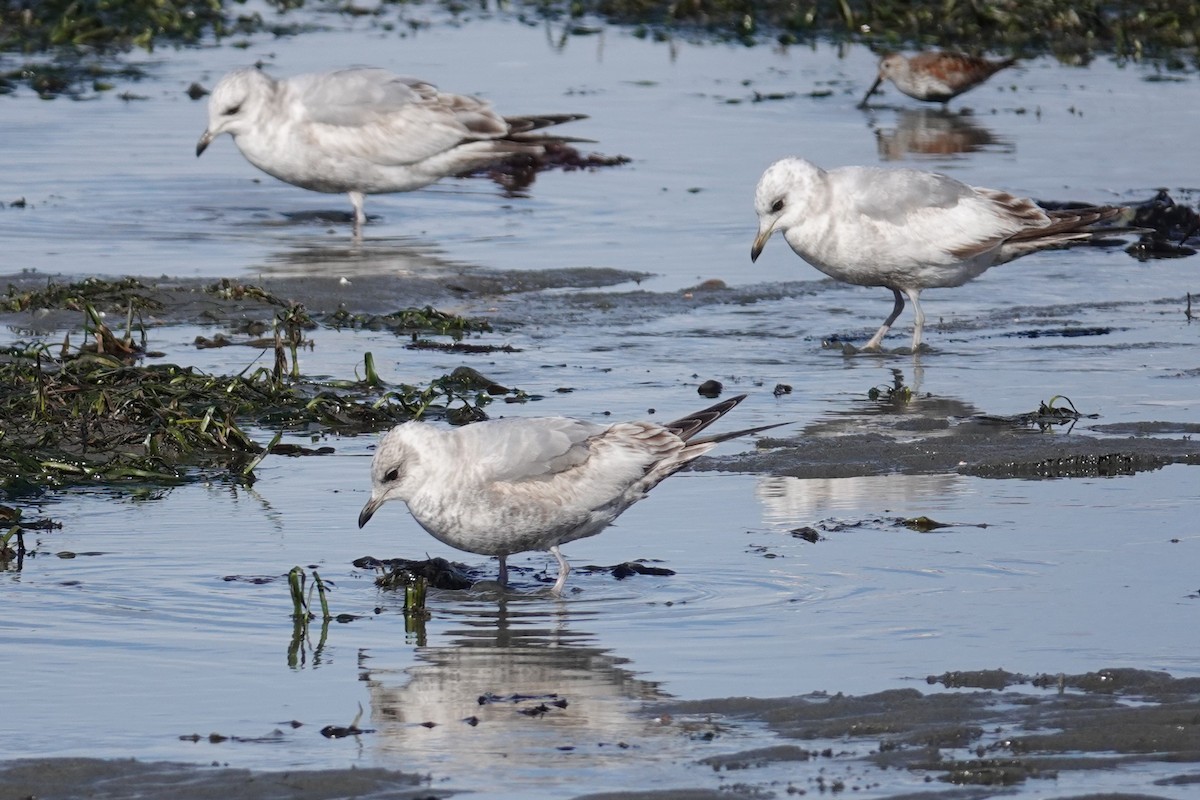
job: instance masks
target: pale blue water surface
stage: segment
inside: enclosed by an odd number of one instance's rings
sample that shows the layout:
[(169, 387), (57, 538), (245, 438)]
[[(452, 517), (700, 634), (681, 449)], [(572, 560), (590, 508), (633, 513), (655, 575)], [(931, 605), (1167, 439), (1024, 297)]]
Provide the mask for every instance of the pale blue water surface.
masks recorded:
[[(727, 422), (742, 427), (788, 420), (838, 433), (870, 429), (865, 391), (901, 375), (916, 390), (958, 403), (961, 413), (1018, 414), (1059, 393), (1100, 418), (1081, 423), (1198, 422), (1199, 327), (1184, 316), (1186, 294), (1200, 292), (1195, 259), (1138, 263), (1119, 248), (1043, 253), (991, 271), (970, 285), (926, 294), (928, 357), (848, 360), (818, 344), (831, 333), (865, 339), (890, 308), (887, 291), (832, 285), (775, 240), (752, 266), (753, 184), (772, 159), (798, 153), (826, 166), (898, 160), (1044, 199), (1126, 203), (1200, 186), (1197, 162), (1180, 153), (1200, 125), (1196, 78), (1147, 83), (1152, 67), (1097, 60), (1084, 69), (1036, 58), (955, 102), (976, 109), (965, 135), (987, 141), (973, 153), (914, 155), (904, 143), (929, 132), (914, 103), (890, 90), (869, 113), (855, 109), (876, 59), (865, 47), (778, 47), (643, 41), (619, 29), (561, 40), (561, 27), (486, 18), (399, 34), (360, 18), (318, 15), (330, 30), (145, 56), (152, 77), (128, 88), (146, 99), (40, 100), (27, 91), (0, 99), (1, 201), (25, 197), (28, 207), (0, 209), (4, 272), (267, 279), (283, 275), (443, 274), (474, 271), (608, 267), (653, 273), (648, 280), (603, 291), (675, 293), (711, 277), (735, 287), (789, 283), (781, 299), (632, 313), (607, 312), (588, 293), (577, 315), (503, 329), (492, 337), (522, 352), (473, 357), (406, 351), (391, 334), (314, 331), (307, 372), (348, 379), (371, 349), (386, 379), (420, 381), (465, 364), (547, 399), (497, 412), (669, 418), (700, 406), (694, 385), (709, 377), (752, 396)], [(317, 438), (334, 456), (265, 459), (253, 488), (201, 484), (156, 490), (52, 492), (22, 506), (63, 524), (29, 542), (38, 555), (0, 574), (0, 727), (7, 757), (86, 755), (227, 764), (252, 768), (378, 766), (428, 773), (436, 789), (490, 789), (488, 796), (549, 797), (630, 786), (720, 785), (721, 777), (693, 763), (713, 748), (642, 712), (655, 699), (869, 692), (913, 685), (951, 668), (1070, 673), (1124, 665), (1198, 677), (1197, 472), (1184, 465), (1124, 477), (1031, 481), (944, 474), (805, 479), (712, 472), (686, 473), (667, 481), (608, 532), (564, 549), (574, 566), (652, 559), (677, 574), (615, 580), (604, 574), (573, 573), (566, 598), (551, 599), (525, 571), (514, 595), (433, 592), (424, 631), (408, 632), (397, 601), (349, 563), (362, 555), (453, 558), (487, 570), (495, 565), (439, 545), (394, 504), (358, 531), (373, 437)], [(345, 197), (308, 193), (257, 173), (225, 138), (194, 158), (207, 110), (183, 93), (194, 79), (211, 86), (227, 69), (261, 59), (277, 75), (368, 62), (492, 99), (503, 112), (585, 112), (570, 131), (633, 163), (590, 173), (543, 173), (526, 197), (505, 198), (486, 181), (450, 181), (415, 194), (368, 197), (366, 242), (351, 252), (346, 224), (289, 223), (284, 213), (349, 208)], [(358, 619), (314, 630), (289, 660), (293, 629), (285, 573), (299, 564), (333, 582), (332, 609)], [(195, 352), (192, 326), (152, 330), (151, 343), (172, 361), (236, 372), (259, 355), (243, 348)], [(1092, 784), (1021, 787), (1023, 793), (1144, 788), (1153, 777), (1134, 772), (1085, 776)], [(479, 696), (556, 693), (570, 704), (537, 718)], [(1067, 339), (1014, 337), (1028, 327), (1112, 326), (1108, 335)], [(318, 729), (353, 722), (361, 704), (371, 735), (329, 741)], [(774, 741), (748, 724), (717, 740), (731, 751)], [(859, 522), (813, 545), (788, 534), (795, 527)], [(917, 514), (959, 524), (922, 535), (890, 523)], [(507, 300), (490, 297), (445, 309), (505, 317)], [(919, 786), (919, 777), (895, 774), (872, 797)], [(554, 571), (549, 554), (516, 556), (514, 566)], [(754, 92), (795, 92), (784, 100), (751, 103)], [(903, 345), (911, 316), (892, 335)]]

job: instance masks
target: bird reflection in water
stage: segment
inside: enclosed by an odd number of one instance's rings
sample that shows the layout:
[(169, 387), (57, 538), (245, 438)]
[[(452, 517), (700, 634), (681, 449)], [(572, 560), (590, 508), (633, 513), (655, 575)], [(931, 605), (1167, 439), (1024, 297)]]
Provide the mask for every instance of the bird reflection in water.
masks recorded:
[(975, 152), (986, 149), (998, 152), (1010, 153), (1016, 150), (1010, 141), (997, 137), (987, 128), (977, 123), (973, 115), (952, 112), (939, 108), (920, 108), (916, 109), (897, 109), (896, 125), (892, 128), (874, 127), (879, 155), (884, 161), (898, 161), (914, 156), (950, 156)]
[(364, 651), (359, 664), (370, 698), (370, 726), (379, 732), (369, 742), (384, 752), (439, 765), (438, 772), (451, 775), (493, 770), (498, 781), (511, 770), (525, 776), (543, 769), (561, 769), (563, 752), (587, 747), (589, 768), (604, 766), (606, 752), (617, 760), (640, 739), (670, 730), (643, 712), (645, 703), (669, 699), (658, 683), (638, 677), (625, 660), (600, 645), (594, 635), (571, 626), (593, 614), (555, 604), (502, 597), (476, 603), (461, 603), (439, 610), (443, 631), (430, 630), (420, 641), (436, 642), (411, 649), (411, 661), (392, 650)]

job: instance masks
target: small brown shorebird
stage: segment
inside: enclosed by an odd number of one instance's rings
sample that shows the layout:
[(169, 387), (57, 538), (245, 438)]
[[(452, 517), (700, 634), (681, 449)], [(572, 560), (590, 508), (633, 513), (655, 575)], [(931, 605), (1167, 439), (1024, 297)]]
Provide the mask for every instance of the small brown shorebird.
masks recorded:
[(866, 107), (869, 99), (885, 78), (889, 79), (902, 93), (919, 100), (943, 103), (981, 84), (998, 71), (1016, 63), (1015, 57), (994, 62), (984, 58), (953, 52), (926, 52), (908, 58), (901, 54), (889, 54), (880, 61), (878, 76), (860, 103), (859, 108)]

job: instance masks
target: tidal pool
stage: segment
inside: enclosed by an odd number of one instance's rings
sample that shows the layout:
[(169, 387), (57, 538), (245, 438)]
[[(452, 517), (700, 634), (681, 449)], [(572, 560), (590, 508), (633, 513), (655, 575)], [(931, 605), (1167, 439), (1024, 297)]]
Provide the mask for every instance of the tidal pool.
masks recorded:
[[(1194, 258), (1139, 262), (1118, 246), (1043, 253), (992, 270), (966, 287), (926, 293), (928, 354), (847, 357), (822, 339), (865, 340), (890, 308), (887, 291), (832, 284), (776, 241), (751, 265), (752, 188), (766, 164), (799, 153), (822, 165), (904, 163), (1051, 201), (1142, 202), (1164, 185), (1179, 202), (1193, 202), (1200, 178), (1184, 151), (1199, 121), (1194, 72), (1159, 81), (1153, 67), (1098, 59), (1082, 69), (1036, 57), (954, 102), (945, 116), (889, 90), (868, 113), (855, 109), (877, 58), (861, 47), (758, 47), (641, 40), (618, 28), (564, 38), (560, 27), (495, 17), (398, 33), (361, 18), (320, 16), (328, 31), (153, 55), (137, 100), (44, 101), (20, 92), (0, 99), (6, 165), (0, 214), (5, 272), (70, 280), (97, 274), (198, 281), (230, 276), (329, 307), (386, 308), (425, 304), (494, 321), (482, 342), (511, 344), (516, 352), (469, 356), (409, 350), (391, 333), (317, 330), (300, 362), (307, 373), (349, 379), (371, 350), (385, 380), (420, 382), (464, 364), (540, 398), (488, 412), (669, 419), (703, 404), (695, 386), (710, 378), (751, 396), (726, 422), (740, 427), (794, 420), (762, 454), (749, 442), (726, 443), (698, 470), (669, 479), (607, 532), (564, 548), (576, 568), (564, 599), (549, 598), (538, 575), (555, 566), (547, 553), (513, 557), (513, 593), (432, 591), (425, 624), (407, 627), (398, 600), (351, 563), (360, 556), (448, 557), (489, 572), (495, 563), (440, 546), (395, 506), (358, 531), (374, 437), (289, 436), (293, 442), (333, 446), (332, 456), (265, 459), (254, 484), (59, 491), (5, 501), (62, 524), (27, 541), (34, 555), (1, 571), (0, 727), (8, 759), (96, 757), (274, 771), (337, 771), (308, 796), (429, 796), (471, 791), (490, 797), (565, 797), (597, 792), (679, 790), (679, 797), (818, 790), (821, 769), (867, 797), (960, 792), (925, 764), (889, 770), (867, 759), (889, 732), (823, 734), (799, 743), (772, 715), (772, 699), (915, 689), (937, 696), (975, 692), (925, 684), (929, 674), (1000, 668), (1031, 675), (1133, 668), (1199, 679), (1197, 556), (1197, 324), (1187, 312), (1200, 287)], [(226, 139), (194, 158), (206, 111), (183, 91), (260, 58), (277, 75), (365, 62), (487, 97), (512, 113), (574, 111), (591, 116), (571, 127), (597, 151), (633, 158), (624, 168), (541, 174), (526, 197), (505, 197), (486, 180), (448, 181), (419, 193), (371, 198), (364, 243), (353, 246), (347, 222), (314, 220), (313, 211), (345, 212), (345, 198), (308, 193), (256, 173)], [(1193, 767), (1142, 760), (1021, 779), (1007, 790), (1022, 797), (1113, 791), (1186, 798)], [(221, 777), (226, 794), (270, 796), (213, 769), (166, 768), (152, 780), (96, 763), (52, 760), (36, 766), (116, 797), (198, 793)], [(213, 330), (189, 318), (150, 329), (150, 342), (167, 360), (229, 374), (265, 357), (244, 347), (196, 351), (191, 340)], [(331, 610), (355, 618), (295, 635), (285, 575), (296, 564), (332, 582)], [(1094, 456), (1143, 451), (1167, 441), (1171, 460), (1041, 479), (1018, 467), (1067, 455), (1082, 442)], [(981, 422), (1030, 412), (1062, 395), (1086, 415), (1072, 426)], [(28, 781), (11, 761), (0, 767), (0, 789), (66, 798), (73, 788)], [(638, 559), (675, 572), (623, 579), (581, 568)], [(981, 442), (1005, 436), (1012, 466), (976, 470)], [(800, 758), (791, 749), (715, 764), (713, 760), (784, 745), (849, 754), (841, 761)], [(646, 274), (583, 286), (570, 277), (592, 268)], [(910, 454), (966, 447), (952, 465), (896, 457), (906, 445)], [(870, 401), (867, 391), (902, 384), (913, 390), (910, 403)], [(370, 733), (332, 740), (319, 730), (356, 721)], [(949, 526), (922, 533), (896, 523), (920, 515)], [(942, 744), (947, 757), (973, 758), (977, 740)], [(549, 277), (524, 291), (511, 276), (531, 270)], [(1128, 705), (1163, 703), (1140, 684)], [(1056, 691), (1020, 684), (1012, 695), (1041, 698)], [(905, 314), (888, 344), (903, 345), (912, 318)], [(8, 318), (7, 343), (26, 336), (22, 320)], [(468, 279), (509, 290), (457, 290)], [(395, 773), (422, 776), (414, 788), (396, 783)], [(692, 289), (709, 278), (727, 288)]]

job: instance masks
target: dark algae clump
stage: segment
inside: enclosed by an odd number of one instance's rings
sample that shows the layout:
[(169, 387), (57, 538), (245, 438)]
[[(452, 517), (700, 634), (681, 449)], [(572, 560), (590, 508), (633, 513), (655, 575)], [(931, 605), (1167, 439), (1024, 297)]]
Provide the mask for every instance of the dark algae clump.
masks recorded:
[[(45, 98), (65, 94), (76, 97), (110, 89), (112, 78), (138, 78), (119, 67), (100, 66), (84, 56), (139, 48), (149, 50), (162, 45), (197, 45), (209, 40), (261, 33), (290, 36), (305, 29), (285, 12), (303, 5), (349, 16), (371, 16), (371, 24), (389, 32), (430, 23), (410, 16), (414, 9), (439, 7), (460, 23), (473, 15), (501, 14), (569, 21), (564, 35), (594, 35), (594, 18), (630, 28), (640, 36), (735, 40), (751, 45), (774, 41), (786, 44), (821, 38), (858, 41), (883, 49), (943, 47), (972, 52), (997, 52), (1026, 57), (1049, 53), (1069, 63), (1085, 63), (1097, 53), (1110, 53), (1121, 58), (1161, 60), (1167, 69), (1183, 70), (1196, 61), (1200, 5), (1184, 0), (1160, 0), (1142, 3), (1060, 0), (1004, 0), (987, 3), (947, 3), (941, 0), (867, 2), (851, 0), (825, 3), (784, 0), (751, 3), (740, 0), (697, 0), (681, 3), (662, 0), (545, 0), (465, 6), (456, 0), (386, 3), (369, 12), (349, 4), (295, 0), (268, 0), (264, 7), (278, 12), (267, 17), (237, 0), (46, 0), (42, 2), (11, 2), (0, 5), (0, 52), (55, 53), (55, 63), (32, 62), (0, 75), (0, 94), (12, 92), (18, 84), (29, 85)], [(520, 175), (505, 180), (528, 180)]]
[[(35, 52), (61, 47), (111, 49), (135, 47), (150, 49), (160, 42), (196, 44), (211, 34), (219, 36), (261, 28), (265, 24), (258, 14), (234, 13), (242, 10), (243, 3), (223, 0), (37, 0), (37, 2), (5, 2), (0, 10), (0, 50)], [(268, 0), (267, 4), (282, 10), (303, 4), (303, 0)]]
[[(9, 288), (0, 308), (28, 320), (65, 313), (83, 321), (82, 329), (61, 334), (14, 343), (0, 351), (0, 487), (9, 496), (67, 484), (135, 482), (165, 483), (223, 475), (236, 480), (253, 480), (253, 468), (267, 452), (290, 456), (329, 453), (331, 448), (308, 449), (278, 442), (285, 431), (353, 434), (377, 431), (414, 416), (443, 416), (456, 423), (481, 418), (494, 393), (522, 395), (457, 371), (431, 380), (427, 385), (388, 384), (377, 375), (369, 352), (363, 355), (363, 375), (350, 380), (309, 379), (300, 370), (300, 354), (307, 344), (304, 332), (321, 324), (300, 305), (284, 301), (259, 288), (226, 281), (194, 292), (159, 290), (130, 278), (113, 281), (95, 279), (30, 289)], [(261, 366), (232, 375), (212, 375), (190, 366), (147, 362), (155, 356), (146, 349), (150, 336), (142, 314), (171, 315), (186, 307), (190, 295), (199, 295), (213, 317), (268, 313), (267, 320), (251, 326), (258, 337), (242, 343), (274, 354)], [(487, 325), (424, 307), (377, 317), (399, 334), (446, 335), (458, 339), (472, 331), (487, 330)], [(336, 313), (316, 316), (335, 328), (370, 318)], [(107, 313), (123, 319), (125, 333), (115, 333), (104, 320)], [(257, 442), (254, 428), (276, 434), (268, 445)]]
[[(140, 69), (115, 63), (104, 55), (135, 49), (150, 51), (160, 45), (197, 45), (208, 39), (266, 31), (282, 33), (293, 32), (245, 8), (243, 3), (226, 0), (16, 0), (0, 4), (0, 53), (54, 54), (54, 61), (33, 60), (0, 73), (0, 95), (12, 93), (18, 85), (27, 85), (45, 99), (63, 95), (77, 99), (113, 89), (115, 80), (139, 80), (142, 76)], [(264, 5), (282, 10), (303, 5), (303, 0), (268, 0)], [(126, 92), (122, 99), (134, 99)]]
[(785, 43), (821, 37), (859, 40), (887, 47), (939, 47), (1030, 55), (1048, 52), (1075, 59), (1100, 51), (1133, 58), (1148, 56), (1173, 59), (1172, 50), (1195, 52), (1200, 21), (1200, 5), (1182, 0), (1136, 3), (1053, 0), (1003, 0), (985, 3), (947, 3), (942, 0), (888, 1), (793, 2), (786, 0), (750, 3), (743, 0), (696, 0), (682, 3), (659, 0), (574, 0), (567, 2), (532, 2), (523, 4), (551, 17), (599, 16), (611, 23), (634, 26), (648, 34), (691, 33), (740, 40), (751, 45), (771, 38)]
[[(536, 0), (512, 4), (490, 4), (485, 1), (475, 13), (515, 13), (519, 15), (577, 19), (589, 16), (647, 31), (689, 31), (754, 43), (763, 38), (793, 39), (817, 37), (857, 38), (889, 45), (938, 46), (977, 50), (1084, 53), (1099, 50), (1125, 56), (1162, 55), (1173, 49), (1195, 51), (1200, 23), (1200, 6), (1184, 0), (1161, 0), (1139, 3), (1066, 0), (1003, 0), (987, 3), (947, 3), (942, 0), (890, 1), (841, 0), (835, 3), (727, 0), (697, 0), (681, 3), (658, 0)], [(7, 3), (0, 10), (0, 50), (38, 52), (56, 48), (149, 49), (160, 43), (197, 44), (210, 36), (218, 38), (261, 31), (289, 32), (278, 24), (291, 8), (338, 5), (300, 0), (270, 0), (265, 4), (280, 12), (272, 21), (232, 0), (47, 0)], [(457, 17), (471, 11), (454, 0), (430, 2), (388, 3), (373, 13), (385, 23), (392, 9), (439, 5)], [(363, 12), (346, 4), (339, 12), (359, 15)], [(593, 30), (580, 25), (580, 36)]]

